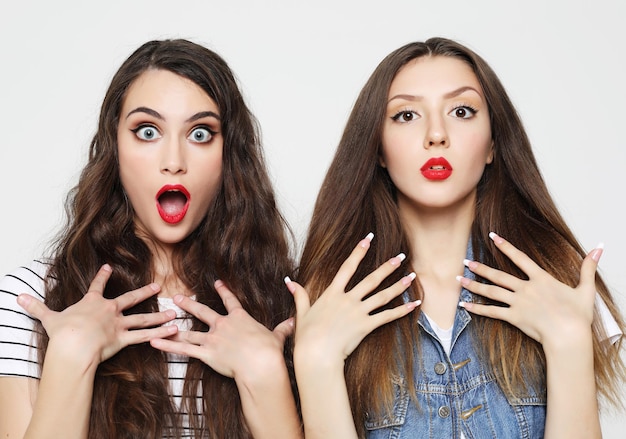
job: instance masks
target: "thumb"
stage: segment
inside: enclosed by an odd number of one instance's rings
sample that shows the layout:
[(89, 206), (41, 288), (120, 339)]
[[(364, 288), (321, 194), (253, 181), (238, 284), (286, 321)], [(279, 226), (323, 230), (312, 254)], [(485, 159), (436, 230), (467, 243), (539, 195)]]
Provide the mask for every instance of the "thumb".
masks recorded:
[(20, 294), (17, 298), (17, 303), (26, 311), (33, 317), (41, 321), (43, 320), (45, 315), (50, 312), (49, 308), (41, 301), (28, 294)]
[(276, 326), (273, 332), (277, 337), (280, 342), (284, 344), (284, 342), (294, 331), (294, 319), (295, 318), (291, 317), (282, 322)]
[(602, 256), (604, 245), (601, 243), (587, 255), (583, 261), (581, 268), (580, 275), (579, 287), (589, 286), (593, 287), (595, 292), (595, 276), (597, 269), (600, 257)]
[(284, 281), (287, 287), (294, 297), (294, 300), (296, 308), (296, 316), (301, 315), (306, 313), (310, 308), (310, 299), (308, 293), (301, 285), (296, 282), (292, 281), (289, 277), (285, 277)]

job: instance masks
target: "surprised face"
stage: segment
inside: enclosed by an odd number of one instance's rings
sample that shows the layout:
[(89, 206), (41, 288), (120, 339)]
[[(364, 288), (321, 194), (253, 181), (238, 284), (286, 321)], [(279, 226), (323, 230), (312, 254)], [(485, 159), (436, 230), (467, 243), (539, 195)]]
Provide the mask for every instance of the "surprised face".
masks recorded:
[(120, 179), (134, 210), (136, 233), (141, 237), (167, 247), (182, 241), (197, 227), (205, 216), (221, 183), (223, 143), (219, 108), (203, 89), (190, 80), (169, 71), (152, 69), (143, 73), (133, 82), (127, 91), (121, 110), (117, 132)]

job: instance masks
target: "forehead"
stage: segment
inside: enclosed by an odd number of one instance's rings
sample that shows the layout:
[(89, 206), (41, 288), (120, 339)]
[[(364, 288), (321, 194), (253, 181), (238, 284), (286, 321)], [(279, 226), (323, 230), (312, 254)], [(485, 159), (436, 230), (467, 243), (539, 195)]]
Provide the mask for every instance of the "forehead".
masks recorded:
[(191, 80), (167, 70), (157, 69), (149, 69), (138, 76), (131, 84), (127, 90), (124, 98), (122, 108), (126, 109), (131, 107), (144, 106), (157, 109), (172, 110), (178, 107), (211, 110), (218, 113), (218, 108), (215, 102), (201, 87)]
[(430, 94), (442, 94), (461, 87), (468, 86), (474, 88), (482, 94), (482, 88), (472, 68), (465, 62), (457, 58), (448, 56), (424, 56), (409, 62), (399, 70), (391, 84), (389, 93), (390, 97), (399, 93), (405, 93), (423, 96)]

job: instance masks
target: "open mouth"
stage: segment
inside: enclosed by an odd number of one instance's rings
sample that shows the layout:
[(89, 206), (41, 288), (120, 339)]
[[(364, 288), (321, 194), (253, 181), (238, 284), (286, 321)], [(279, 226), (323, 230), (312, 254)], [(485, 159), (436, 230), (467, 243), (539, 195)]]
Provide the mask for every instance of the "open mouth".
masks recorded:
[(166, 222), (171, 224), (175, 224), (182, 221), (188, 209), (190, 197), (189, 193), (183, 185), (165, 185), (157, 194), (156, 201), (157, 209), (162, 219)]
[(448, 178), (452, 173), (452, 167), (446, 159), (442, 157), (438, 157), (429, 159), (420, 169), (421, 173), (425, 177), (429, 180), (444, 180)]

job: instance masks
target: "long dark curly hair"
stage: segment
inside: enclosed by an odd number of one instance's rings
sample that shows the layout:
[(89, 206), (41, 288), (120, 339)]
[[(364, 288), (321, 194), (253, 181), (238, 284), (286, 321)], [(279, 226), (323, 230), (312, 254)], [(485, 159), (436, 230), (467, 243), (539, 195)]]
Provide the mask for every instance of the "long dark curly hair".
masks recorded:
[[(219, 106), (224, 143), (223, 148), (222, 179), (212, 204), (198, 227), (175, 247), (172, 260), (175, 273), (196, 296), (198, 301), (222, 313), (226, 311), (212, 284), (219, 278), (227, 284), (251, 316), (271, 329), (293, 313), (293, 300), (281, 280), (293, 270), (287, 225), (279, 212), (262, 153), (257, 123), (245, 103), (233, 74), (224, 60), (210, 49), (186, 40), (177, 39), (147, 42), (137, 49), (121, 66), (113, 78), (102, 104), (97, 131), (90, 145), (88, 161), (77, 184), (69, 194), (66, 205), (68, 223), (52, 246), (52, 264), (45, 302), (51, 309), (60, 311), (80, 300), (101, 265), (108, 262), (115, 269), (106, 287), (105, 297), (113, 298), (153, 281), (152, 254), (145, 242), (135, 234), (134, 212), (120, 181), (116, 132), (124, 98), (131, 84), (147, 69), (166, 70), (191, 80), (205, 91)], [(128, 346), (99, 366), (95, 379), (89, 434), (89, 438), (143, 438), (178, 437), (181, 433), (181, 419), (168, 394), (168, 375), (166, 355), (147, 344)], [(234, 380), (222, 376), (198, 360), (191, 359), (188, 364), (183, 395), (183, 412), (190, 413), (191, 427), (198, 437), (251, 438), (243, 417), (240, 400)], [(127, 313), (158, 311), (157, 301), (155, 296), (131, 309)], [(40, 360), (44, 358), (48, 340), (40, 324)], [(194, 416), (198, 411), (198, 385), (202, 391), (201, 416)], [(193, 330), (207, 330), (202, 322), (194, 320)], [(291, 349), (288, 342), (286, 358)]]

